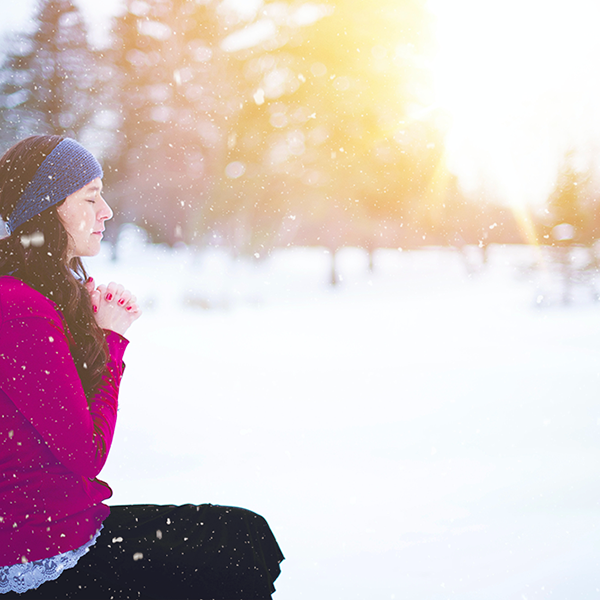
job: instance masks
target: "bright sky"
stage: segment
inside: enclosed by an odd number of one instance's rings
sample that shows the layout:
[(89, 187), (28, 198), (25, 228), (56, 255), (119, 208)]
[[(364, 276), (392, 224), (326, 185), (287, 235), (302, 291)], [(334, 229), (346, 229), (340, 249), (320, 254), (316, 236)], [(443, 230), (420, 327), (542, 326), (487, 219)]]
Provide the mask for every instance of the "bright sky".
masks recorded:
[(434, 66), (438, 102), (450, 115), (452, 124), (447, 137), (448, 162), (467, 187), (475, 187), (484, 177), (490, 187), (505, 201), (519, 205), (542, 202), (550, 190), (559, 160), (570, 146), (577, 148), (588, 158), (598, 154), (600, 135), (600, 112), (596, 106), (600, 98), (600, 36), (598, 30), (600, 7), (598, 0), (509, 0), (493, 1), (471, 0), (429, 0), (430, 9), (436, 16), (438, 53)]

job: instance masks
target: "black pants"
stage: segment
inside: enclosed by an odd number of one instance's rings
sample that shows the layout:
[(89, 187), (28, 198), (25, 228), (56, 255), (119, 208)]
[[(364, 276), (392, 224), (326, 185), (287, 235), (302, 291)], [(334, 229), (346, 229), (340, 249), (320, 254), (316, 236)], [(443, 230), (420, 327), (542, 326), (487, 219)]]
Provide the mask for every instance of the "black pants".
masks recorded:
[(275, 589), (273, 583), (280, 573), (279, 564), (284, 557), (264, 517), (244, 509), (205, 504), (176, 506), (136, 505), (111, 507), (111, 512), (97, 541), (72, 569), (65, 570), (59, 577), (23, 594), (7, 593), (0, 598), (23, 598), (107, 600), (146, 599), (168, 600), (185, 599), (210, 599), (233, 600), (270, 599)]

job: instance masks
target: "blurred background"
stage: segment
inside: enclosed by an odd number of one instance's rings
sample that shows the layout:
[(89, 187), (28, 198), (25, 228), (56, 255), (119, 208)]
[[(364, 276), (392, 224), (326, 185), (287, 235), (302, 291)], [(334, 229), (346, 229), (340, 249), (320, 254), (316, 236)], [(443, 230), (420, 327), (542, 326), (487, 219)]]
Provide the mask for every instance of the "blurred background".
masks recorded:
[(287, 555), (275, 599), (416, 599), (596, 598), (600, 596), (599, 288), (600, 188), (600, 37), (596, 32), (600, 9), (595, 1), (487, 0), (330, 0), (323, 2), (248, 0), (0, 0), (0, 152), (30, 134), (56, 133), (77, 138), (104, 164), (105, 197), (114, 210), (101, 255), (86, 263), (97, 281), (120, 280), (137, 293), (146, 314), (132, 329), (116, 439), (103, 476), (114, 489), (113, 503), (214, 503), (243, 505), (267, 517)]
[[(600, 10), (592, 1), (576, 0), (566, 10), (561, 2), (393, 0), (324, 2), (241, 0), (24, 1), (18, 4), (2, 0), (3, 29), (0, 86), (0, 148), (33, 133), (56, 133), (75, 137), (91, 148), (103, 162), (108, 195), (116, 211), (112, 232), (113, 243), (123, 223), (133, 223), (147, 231), (153, 242), (227, 247), (237, 254), (263, 256), (274, 248), (320, 244), (335, 254), (340, 247), (381, 248), (478, 245), (484, 250), (490, 243), (528, 243), (546, 245), (567, 240), (590, 247), (598, 236), (597, 168), (600, 125), (596, 103), (600, 86), (597, 64), (600, 48), (593, 26)], [(565, 223), (571, 226), (553, 234), (553, 227)]]

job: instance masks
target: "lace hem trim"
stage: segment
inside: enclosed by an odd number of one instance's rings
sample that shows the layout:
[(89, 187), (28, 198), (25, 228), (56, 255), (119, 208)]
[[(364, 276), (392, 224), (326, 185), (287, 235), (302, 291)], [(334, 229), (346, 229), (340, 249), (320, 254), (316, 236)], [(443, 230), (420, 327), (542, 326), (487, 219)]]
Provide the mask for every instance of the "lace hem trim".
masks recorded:
[(80, 557), (88, 552), (89, 548), (95, 543), (100, 534), (102, 525), (90, 541), (78, 548), (49, 558), (0, 568), (0, 593), (7, 593), (12, 590), (20, 594), (31, 589), (35, 589), (45, 582), (57, 579), (64, 570), (75, 566)]

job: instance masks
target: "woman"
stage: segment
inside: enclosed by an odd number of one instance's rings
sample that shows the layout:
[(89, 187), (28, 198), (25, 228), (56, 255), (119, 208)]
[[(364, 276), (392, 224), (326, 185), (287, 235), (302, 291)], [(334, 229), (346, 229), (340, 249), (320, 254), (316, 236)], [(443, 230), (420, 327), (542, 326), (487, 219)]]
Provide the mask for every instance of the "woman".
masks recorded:
[(102, 195), (102, 170), (95, 158), (76, 141), (58, 136), (34, 136), (17, 143), (0, 158), (0, 213), (9, 235), (0, 241), (0, 593), (22, 598), (270, 598), (283, 556), (264, 518), (244, 509), (209, 505), (163, 506), (142, 505), (109, 507), (102, 503), (113, 494), (107, 484), (97, 479), (110, 449), (116, 421), (119, 387), (124, 367), (122, 357), (128, 343), (123, 334), (142, 313), (133, 295), (120, 284), (96, 285), (86, 272), (80, 257), (98, 255), (105, 223), (113, 214)]

